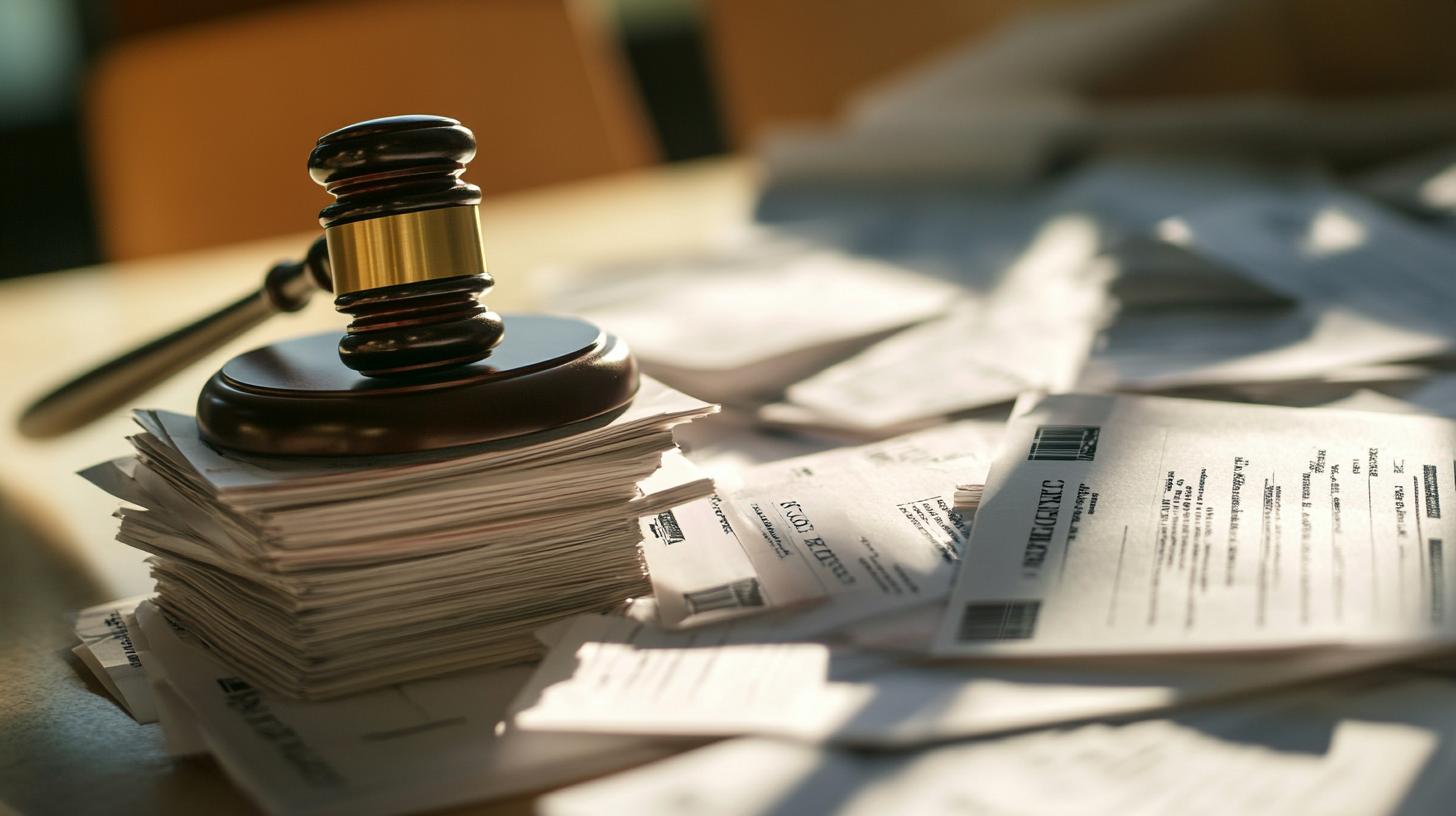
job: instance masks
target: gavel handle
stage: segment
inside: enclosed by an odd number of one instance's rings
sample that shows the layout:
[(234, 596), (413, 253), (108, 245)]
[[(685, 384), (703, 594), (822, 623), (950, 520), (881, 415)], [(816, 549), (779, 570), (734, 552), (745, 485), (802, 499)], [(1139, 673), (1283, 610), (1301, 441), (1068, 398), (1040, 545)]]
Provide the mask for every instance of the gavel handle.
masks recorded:
[(303, 261), (279, 263), (270, 270), (263, 286), (215, 312), (108, 361), (76, 377), (28, 406), (17, 423), (22, 434), (33, 438), (49, 438), (75, 430), (124, 405), (168, 377), (281, 311), (295, 311), (304, 307), (313, 291), (328, 282), (327, 250), (322, 239), (317, 240)]

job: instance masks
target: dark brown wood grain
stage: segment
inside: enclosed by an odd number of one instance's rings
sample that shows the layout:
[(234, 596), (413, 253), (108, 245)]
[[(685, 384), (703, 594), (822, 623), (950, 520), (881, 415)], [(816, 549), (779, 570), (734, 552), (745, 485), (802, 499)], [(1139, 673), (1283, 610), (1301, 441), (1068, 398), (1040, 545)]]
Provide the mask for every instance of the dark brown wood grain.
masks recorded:
[(348, 367), (370, 377), (398, 377), (470, 363), (485, 357), (500, 341), (505, 331), (502, 319), (479, 302), (478, 296), (489, 287), (489, 280), (480, 276), (461, 276), (351, 293), (337, 297), (335, 308), (354, 317), (338, 346), (339, 359)]
[(344, 367), (334, 352), (335, 335), (319, 334), (263, 348), (235, 357), (207, 382), (198, 401), (198, 423), (205, 439), (221, 447), (262, 455), (331, 456), (398, 454), (509, 440), (544, 433), (568, 433), (581, 423), (604, 420), (630, 403), (640, 382), (637, 367), (624, 342), (579, 319), (538, 315), (517, 315), (506, 318), (511, 330), (489, 358), (462, 367), (404, 378), (369, 378)]
[(364, 219), (441, 207), (479, 204), (481, 189), (459, 178), (476, 152), (476, 139), (471, 131), (452, 118), (424, 115), (402, 115), (369, 120), (343, 127), (320, 138), (308, 161), (310, 176), (337, 199), (320, 212), (320, 224), (327, 227)]

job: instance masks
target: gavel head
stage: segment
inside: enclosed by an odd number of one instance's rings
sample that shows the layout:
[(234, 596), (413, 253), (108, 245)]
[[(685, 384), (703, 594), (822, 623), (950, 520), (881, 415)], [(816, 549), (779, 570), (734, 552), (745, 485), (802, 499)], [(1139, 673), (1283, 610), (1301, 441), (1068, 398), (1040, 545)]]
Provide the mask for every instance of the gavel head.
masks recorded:
[(319, 213), (328, 244), (336, 309), (353, 317), (338, 350), (343, 364), (368, 376), (400, 376), (452, 367), (485, 358), (504, 335), (502, 319), (479, 302), (479, 297), (494, 284), (485, 267), (477, 208), (481, 190), (459, 178), (477, 149), (473, 133), (454, 119), (414, 114), (370, 120), (339, 129), (320, 138), (309, 159), (310, 176), (337, 199)]

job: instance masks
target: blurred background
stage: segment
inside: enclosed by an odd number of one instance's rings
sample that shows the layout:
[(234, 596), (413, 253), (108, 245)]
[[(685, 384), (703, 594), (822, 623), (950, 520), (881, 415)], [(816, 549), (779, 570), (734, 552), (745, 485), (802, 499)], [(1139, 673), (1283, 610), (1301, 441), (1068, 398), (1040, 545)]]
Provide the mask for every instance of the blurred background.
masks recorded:
[[(450, 112), (477, 130), (482, 154), (470, 171), (487, 195), (753, 148), (769, 131), (841, 118), (858, 93), (1038, 11), (1111, 5), (1097, 0), (922, 0), (895, 4), (865, 0), (323, 0), (0, 0), (0, 276), (9, 277), (99, 262), (168, 253), (311, 229), (322, 195), (304, 173), (305, 146), (323, 132), (357, 119), (408, 111)], [(1189, 16), (1115, 58), (1096, 60), (1099, 71), (1055, 79), (1102, 103), (1273, 95), (1315, 100), (1440, 99), (1456, 82), (1448, 41), (1456, 25), (1456, 4), (1429, 0), (1336, 4), (1317, 0), (1211, 3), (1220, 13)], [(1450, 139), (1452, 110), (1439, 100), (1416, 105), (1417, 126), (1398, 128), (1399, 140), (1356, 151), (1339, 139), (1325, 158), (1358, 165)], [(1380, 112), (1355, 125), (1377, 131), (1388, 121)], [(1054, 48), (1026, 58), (1056, 63)]]
[[(0, 0), (0, 154), (5, 182), (0, 198), (0, 274), (6, 277), (310, 229), (307, 207), (278, 220), (266, 217), (280, 202), (319, 197), (303, 170), (304, 147), (328, 129), (387, 110), (446, 110), (495, 127), (481, 141), (497, 157), (488, 181), (496, 192), (660, 161), (674, 161), (721, 152), (726, 148), (703, 48), (702, 8), (687, 0), (616, 0), (579, 4), (509, 0), (399, 4), (366, 0), (211, 0), (197, 3), (150, 0)], [(587, 148), (536, 138), (542, 130), (567, 130), (586, 118), (598, 143)], [(509, 134), (524, 105), (537, 112), (524, 138)], [(227, 219), (215, 215), (218, 198), (228, 199)], [(576, 158), (551, 154), (562, 148), (578, 147)], [(553, 122), (553, 107), (568, 110)]]

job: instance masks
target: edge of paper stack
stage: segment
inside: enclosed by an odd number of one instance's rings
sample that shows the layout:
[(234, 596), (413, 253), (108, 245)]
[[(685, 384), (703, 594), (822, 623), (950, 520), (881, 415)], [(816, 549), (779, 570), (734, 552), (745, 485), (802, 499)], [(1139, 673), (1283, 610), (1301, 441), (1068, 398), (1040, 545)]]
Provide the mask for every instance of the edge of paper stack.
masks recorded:
[(201, 441), (192, 418), (157, 411), (136, 414), (143, 431), (131, 437), (136, 456), (99, 466), (85, 475), (133, 506), (121, 507), (119, 541), (149, 553), (160, 606), (255, 684), (296, 698), (324, 699), (460, 669), (514, 664), (540, 656), (535, 629), (572, 613), (610, 610), (650, 589), (639, 551), (637, 517), (712, 489), (700, 473), (674, 469), (675, 478), (644, 495), (637, 486), (674, 454), (671, 427), (709, 414), (716, 408), (644, 378), (639, 394), (627, 410), (575, 432), (471, 449), (374, 459), (268, 461), (218, 453)]

